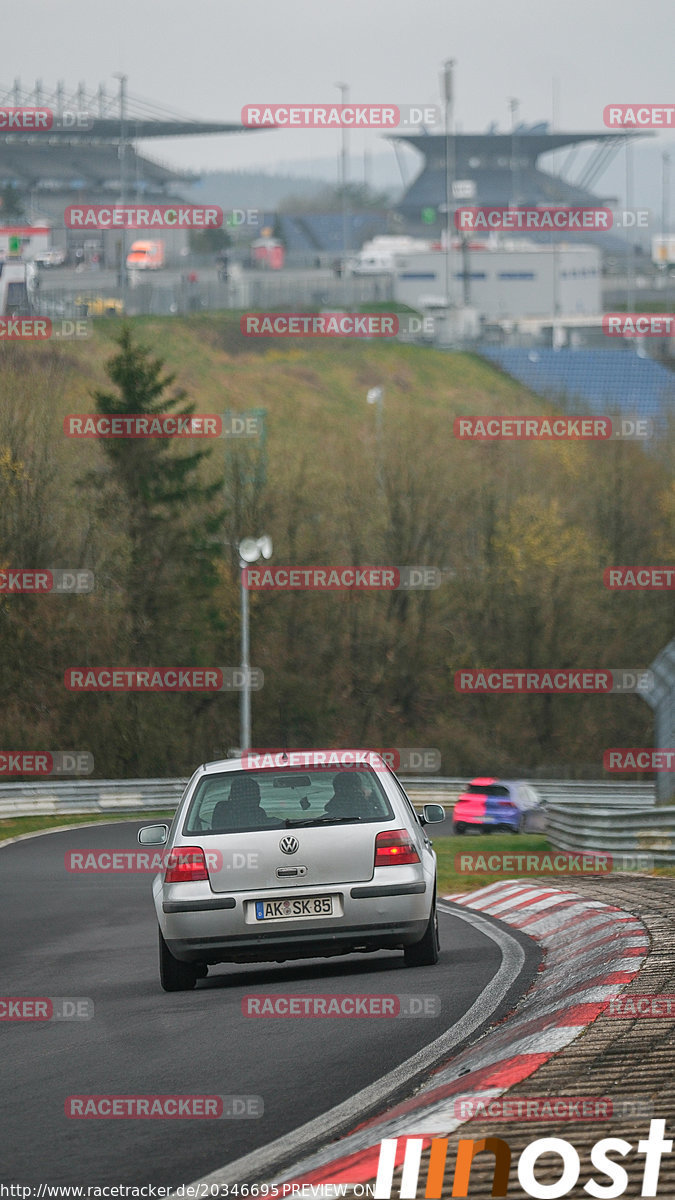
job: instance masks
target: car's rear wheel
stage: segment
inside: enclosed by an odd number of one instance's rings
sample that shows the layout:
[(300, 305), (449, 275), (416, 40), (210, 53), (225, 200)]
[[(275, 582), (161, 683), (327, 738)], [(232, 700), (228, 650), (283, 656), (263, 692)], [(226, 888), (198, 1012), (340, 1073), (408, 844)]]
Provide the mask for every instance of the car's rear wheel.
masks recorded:
[(465, 834), (466, 827), (463, 822), (454, 822), (453, 827), (454, 834), (461, 835)]
[(416, 967), (434, 965), (438, 962), (440, 951), (440, 945), (436, 904), (436, 897), (434, 893), (434, 895), (430, 917), (423, 938), (417, 943), (404, 947), (405, 966)]
[(204, 972), (200, 971), (199, 966), (177, 960), (170, 952), (159, 929), (159, 962), (161, 987), (168, 992), (190, 990), (194, 988), (198, 977), (202, 977)]

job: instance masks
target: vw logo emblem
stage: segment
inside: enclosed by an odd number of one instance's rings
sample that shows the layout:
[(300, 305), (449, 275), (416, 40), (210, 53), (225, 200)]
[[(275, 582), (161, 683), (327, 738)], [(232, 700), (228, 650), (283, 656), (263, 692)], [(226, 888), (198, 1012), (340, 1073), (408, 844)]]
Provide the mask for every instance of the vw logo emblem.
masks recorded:
[(299, 848), (299, 843), (296, 837), (292, 836), (286, 836), (281, 839), (279, 846), (282, 852), (289, 855), (297, 852)]

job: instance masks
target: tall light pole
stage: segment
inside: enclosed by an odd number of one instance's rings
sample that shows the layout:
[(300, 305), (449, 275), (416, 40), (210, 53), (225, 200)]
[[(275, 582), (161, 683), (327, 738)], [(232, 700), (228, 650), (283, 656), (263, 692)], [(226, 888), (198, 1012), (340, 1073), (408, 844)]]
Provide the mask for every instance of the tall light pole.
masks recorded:
[[(120, 182), (120, 204), (123, 208), (126, 203), (127, 180), (126, 175), (126, 85), (128, 77), (122, 73), (117, 73), (114, 77), (119, 80), (120, 136), (119, 149), (118, 153), (120, 166), (119, 176)], [(127, 304), (126, 238), (125, 226), (121, 225), (121, 240), (120, 283), (122, 290), (123, 310), (126, 314)]]
[(240, 708), (240, 750), (242, 754), (250, 749), (251, 733), (250, 663), (248, 590), (244, 583), (243, 570), (249, 565), (259, 560), (261, 556), (268, 560), (272, 554), (272, 541), (266, 534), (258, 538), (245, 538), (238, 545), (241, 573), (241, 667), (243, 675)]
[[(346, 263), (348, 247), (347, 195), (348, 157), (347, 127), (342, 123), (341, 130), (341, 145), (339, 177), (341, 194), (342, 230), (342, 244), (343, 256), (342, 275), (346, 282)], [(348, 84), (339, 82), (333, 85), (341, 91), (341, 105), (345, 105), (348, 101)]]
[(666, 296), (666, 311), (670, 311), (670, 306), (668, 300), (670, 288), (669, 283), (670, 274), (669, 261), (670, 203), (670, 155), (667, 151), (662, 153), (662, 195), (661, 218), (661, 235), (662, 239), (661, 248), (663, 260), (663, 268)]
[(667, 237), (669, 233), (669, 209), (670, 205), (669, 196), (669, 177), (670, 155), (668, 152), (662, 152), (662, 196), (661, 219), (661, 233), (663, 238)]
[[(635, 241), (628, 232), (627, 237), (630, 238), (628, 253), (627, 268), (626, 311), (632, 313), (635, 303)], [(628, 133), (625, 140), (626, 199), (626, 206), (629, 211), (633, 203), (633, 173), (632, 140)]]
[(367, 393), (367, 403), (376, 405), (376, 435), (377, 457), (377, 479), (380, 490), (384, 490), (383, 451), (383, 407), (384, 389), (380, 387), (373, 387)]
[[(452, 188), (454, 172), (454, 162), (451, 162), (451, 155), (450, 151), (453, 120), (453, 102), (454, 96), (453, 81), (454, 59), (445, 61), (443, 75), (443, 91), (445, 106), (445, 159), (446, 171), (445, 175), (446, 235), (445, 274), (446, 282), (446, 303), (448, 311), (451, 305), (451, 254), (452, 232)], [(454, 143), (453, 145), (453, 160), (454, 158)]]
[(519, 170), (517, 156), (516, 131), (519, 102), (516, 98), (509, 98), (509, 105), (511, 116), (511, 186), (512, 198), (511, 207), (517, 207), (519, 202)]

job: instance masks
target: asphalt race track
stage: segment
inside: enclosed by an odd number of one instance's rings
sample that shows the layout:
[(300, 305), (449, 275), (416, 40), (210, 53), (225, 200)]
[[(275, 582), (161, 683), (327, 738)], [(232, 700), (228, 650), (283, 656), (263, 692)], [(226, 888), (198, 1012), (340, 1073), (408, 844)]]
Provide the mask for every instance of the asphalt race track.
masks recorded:
[[(4, 997), (88, 997), (95, 1004), (93, 1020), (64, 1022), (3, 1020), (0, 1024), (1, 1166), (5, 1183), (103, 1186), (152, 1184), (172, 1187), (195, 1179), (295, 1129), (378, 1079), (452, 1026), (477, 999), (500, 966), (501, 952), (492, 940), (459, 918), (440, 913), (442, 956), (437, 967), (406, 969), (400, 951), (278, 965), (216, 966), (193, 992), (165, 994), (158, 981), (156, 924), (148, 874), (72, 874), (65, 869), (64, 856), (69, 849), (136, 849), (137, 820), (35, 837), (0, 849), (0, 907), (6, 918), (0, 935), (1, 991)], [(433, 1018), (250, 1019), (242, 1014), (241, 997), (249, 993), (422, 993), (442, 996), (441, 1015)], [(67, 1119), (63, 1108), (66, 1096), (79, 1095), (261, 1095), (265, 1114), (259, 1119), (180, 1120)], [(503, 1015), (528, 986), (538, 964), (538, 953), (525, 936), (514, 934), (525, 950), (525, 962), (516, 984), (494, 1012), (486, 1014), (486, 1025)]]

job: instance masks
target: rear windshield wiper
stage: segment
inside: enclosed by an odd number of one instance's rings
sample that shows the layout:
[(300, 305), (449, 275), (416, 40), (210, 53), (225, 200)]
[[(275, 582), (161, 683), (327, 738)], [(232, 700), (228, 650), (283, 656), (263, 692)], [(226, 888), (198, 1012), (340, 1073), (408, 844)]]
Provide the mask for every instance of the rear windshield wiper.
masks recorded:
[(284, 821), (287, 828), (305, 827), (329, 824), (360, 823), (360, 818), (355, 816), (335, 818), (329, 817), (321, 817), (307, 820), (295, 821), (289, 818)]

